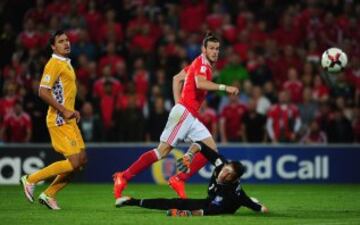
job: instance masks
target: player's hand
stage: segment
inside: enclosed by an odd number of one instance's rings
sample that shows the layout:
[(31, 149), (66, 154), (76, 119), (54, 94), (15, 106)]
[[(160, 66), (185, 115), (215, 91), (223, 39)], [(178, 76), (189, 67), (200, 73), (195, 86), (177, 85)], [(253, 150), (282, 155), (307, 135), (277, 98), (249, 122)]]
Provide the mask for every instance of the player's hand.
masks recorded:
[(64, 118), (65, 119), (69, 120), (70, 119), (76, 118), (76, 113), (73, 111), (65, 109), (62, 113), (62, 114)]
[(261, 210), (262, 213), (268, 213), (269, 211), (269, 209), (264, 205), (262, 205)]
[(81, 116), (79, 112), (75, 110), (74, 114), (75, 113), (76, 122), (79, 123), (81, 118)]
[(177, 160), (176, 165), (177, 169), (182, 172), (186, 172), (185, 173), (189, 171), (190, 165), (192, 161), (194, 154), (192, 152), (189, 152), (185, 153), (183, 157)]
[(237, 95), (239, 93), (239, 89), (235, 87), (231, 86), (226, 86), (226, 89), (225, 90), (228, 94), (233, 95)]

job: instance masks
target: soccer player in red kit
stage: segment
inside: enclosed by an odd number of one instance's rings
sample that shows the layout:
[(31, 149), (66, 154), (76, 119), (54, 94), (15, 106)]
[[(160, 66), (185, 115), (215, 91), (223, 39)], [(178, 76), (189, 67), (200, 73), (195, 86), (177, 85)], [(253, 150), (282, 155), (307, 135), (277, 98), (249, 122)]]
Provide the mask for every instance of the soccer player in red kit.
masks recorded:
[[(125, 171), (114, 173), (114, 195), (116, 199), (121, 197), (128, 181), (136, 175), (157, 161), (165, 157), (177, 144), (180, 141), (188, 140), (192, 142), (200, 141), (206, 144), (212, 149), (217, 149), (215, 141), (206, 127), (198, 120), (198, 112), (201, 105), (205, 98), (208, 91), (224, 91), (235, 96), (239, 91), (236, 87), (228, 86), (212, 82), (212, 70), (218, 59), (220, 47), (219, 40), (209, 32), (203, 40), (202, 49), (202, 54), (196, 58), (192, 63), (173, 78), (173, 94), (176, 105), (171, 109), (167, 123), (160, 137), (160, 143), (157, 148), (148, 151), (144, 153), (129, 167)], [(207, 160), (202, 154), (197, 154), (191, 164), (189, 173), (183, 174), (183, 178), (176, 176), (172, 177), (174, 182), (169, 181), (171, 187), (173, 187), (180, 197), (186, 197), (185, 195), (183, 181), (197, 171), (206, 164)]]

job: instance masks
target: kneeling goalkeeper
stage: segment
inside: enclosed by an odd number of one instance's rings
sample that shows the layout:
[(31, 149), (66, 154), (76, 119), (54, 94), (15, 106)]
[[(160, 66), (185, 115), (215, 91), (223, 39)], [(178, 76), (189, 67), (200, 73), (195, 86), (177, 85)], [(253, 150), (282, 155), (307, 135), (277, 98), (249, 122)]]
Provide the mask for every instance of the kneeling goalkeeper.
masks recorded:
[(167, 215), (172, 216), (200, 216), (226, 214), (234, 214), (242, 205), (257, 212), (267, 212), (268, 210), (265, 206), (259, 203), (255, 198), (251, 198), (247, 196), (240, 183), (240, 178), (245, 171), (245, 167), (239, 162), (226, 160), (216, 152), (203, 143), (201, 141), (193, 144), (183, 158), (178, 161), (178, 168), (183, 171), (186, 171), (194, 155), (195, 154), (200, 151), (215, 167), (208, 188), (208, 197), (204, 199), (178, 199), (180, 198), (170, 199), (159, 198), (153, 199), (137, 199), (125, 196), (117, 199), (115, 203), (116, 207), (129, 206), (136, 206), (144, 208), (167, 210)]

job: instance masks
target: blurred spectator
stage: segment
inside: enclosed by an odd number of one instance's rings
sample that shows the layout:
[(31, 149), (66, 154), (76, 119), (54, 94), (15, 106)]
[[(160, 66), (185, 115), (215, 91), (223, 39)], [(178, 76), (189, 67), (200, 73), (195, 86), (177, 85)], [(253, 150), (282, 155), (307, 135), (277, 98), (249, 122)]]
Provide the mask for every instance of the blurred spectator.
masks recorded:
[[(114, 10), (110, 8), (106, 11), (105, 16), (105, 21), (96, 29), (100, 29), (97, 32), (97, 40), (100, 42), (104, 42), (109, 41), (110, 37), (112, 36), (116, 37), (114, 39), (110, 38), (113, 40), (115, 39), (116, 42), (119, 43), (123, 40), (123, 29), (121, 23), (116, 22), (115, 18), (116, 16), (115, 10)], [(95, 21), (92, 22), (97, 23), (99, 22), (99, 18), (93, 18)], [(92, 16), (96, 16), (96, 12), (93, 12), (95, 15)]]
[(264, 56), (260, 55), (256, 56), (256, 61), (253, 70), (249, 71), (250, 75), (250, 79), (254, 85), (262, 86), (267, 82), (272, 80), (272, 73), (268, 65), (266, 64)]
[(45, 8), (45, 4), (44, 0), (36, 0), (36, 4), (35, 7), (31, 8), (25, 13), (24, 18), (29, 18), (33, 19), (35, 23), (46, 23), (49, 17), (49, 13), (47, 12)]
[(10, 63), (10, 61), (15, 49), (15, 45), (16, 35), (10, 22), (5, 22), (0, 32), (0, 47), (1, 51), (0, 58), (0, 69), (1, 69), (6, 65)]
[(32, 137), (31, 141), (34, 142), (47, 142), (49, 141), (49, 137), (45, 122), (46, 118), (47, 106), (39, 97), (38, 95), (39, 81), (35, 80), (32, 83), (32, 87), (30, 91), (28, 91), (24, 97), (23, 101), (24, 103), (24, 110), (29, 113), (29, 114), (31, 118), (31, 123), (33, 124), (32, 129)]
[(352, 123), (354, 132), (354, 136), (355, 142), (359, 143), (360, 141), (360, 106), (358, 106), (355, 110), (354, 115), (354, 119)]
[(290, 97), (292, 102), (295, 103), (300, 103), (302, 100), (303, 84), (298, 78), (298, 74), (295, 68), (289, 68), (288, 73), (288, 79), (283, 85), (283, 89), (290, 93)]
[(218, 136), (218, 120), (216, 112), (213, 108), (209, 107), (207, 101), (204, 101), (199, 111), (199, 119), (206, 127), (210, 132), (214, 138), (216, 140)]
[(251, 99), (250, 98), (248, 105), (248, 110), (244, 117), (243, 122), (243, 138), (244, 142), (255, 143), (265, 143), (267, 135), (266, 134), (265, 123), (266, 125), (266, 116), (258, 113), (257, 110), (257, 105), (255, 100)]
[(352, 143), (354, 140), (354, 136), (352, 127), (351, 123), (345, 116), (343, 111), (339, 109), (335, 109), (332, 119), (329, 122), (328, 128), (326, 131), (329, 141), (329, 143)]
[(123, 110), (118, 110), (115, 117), (116, 119), (116, 128), (118, 129), (116, 139), (117, 141), (130, 142), (139, 142), (144, 140), (145, 134), (145, 120), (141, 109), (137, 105), (138, 100), (136, 95), (129, 95), (128, 98), (128, 102), (127, 107)]
[(305, 87), (302, 94), (303, 95), (302, 98), (303, 99), (302, 103), (298, 104), (299, 109), (300, 113), (300, 117), (302, 122), (303, 128), (307, 128), (307, 127), (310, 123), (312, 121), (315, 119), (316, 112), (318, 111), (318, 103), (313, 100), (312, 95), (312, 89), (309, 87)]
[(77, 42), (72, 45), (71, 57), (75, 59), (76, 59), (82, 54), (86, 55), (87, 58), (91, 60), (95, 60), (97, 55), (95, 54), (97, 54), (95, 45), (91, 42), (90, 41), (89, 35), (87, 30), (83, 29), (80, 29), (78, 34), (78, 38)]
[(106, 141), (112, 141), (114, 135), (113, 130), (115, 126), (114, 116), (116, 100), (116, 97), (112, 91), (112, 83), (108, 81), (107, 81), (103, 83), (103, 88), (104, 92), (102, 96), (99, 97), (99, 104), (101, 116), (104, 132), (104, 136)]
[(206, 5), (205, 1), (200, 0), (197, 0), (193, 1), (187, 1), (190, 3), (186, 4), (182, 4), (183, 8), (180, 13), (180, 26), (187, 32), (195, 32), (199, 30), (202, 23), (206, 20), (205, 15), (206, 17)]
[(314, 73), (314, 69), (313, 65), (309, 62), (307, 62), (304, 64), (303, 71), (301, 78), (301, 81), (304, 87), (309, 87), (313, 86), (312, 82), (313, 82)]
[(285, 13), (282, 17), (280, 22), (280, 26), (272, 33), (273, 38), (276, 40), (279, 45), (283, 46), (287, 45), (298, 46), (299, 42), (300, 42), (301, 38), (300, 30), (295, 27), (295, 22), (294, 24), (293, 18), (289, 13)]
[(298, 107), (295, 105), (290, 103), (290, 98), (289, 93), (285, 91), (281, 91), (279, 94), (279, 103), (274, 105), (269, 109), (268, 113), (267, 124), (266, 126), (268, 135), (273, 143), (284, 142), (295, 142), (299, 131), (301, 127), (301, 121)]
[(90, 36), (92, 41), (97, 41), (98, 39), (98, 30), (101, 25), (102, 21), (102, 14), (98, 11), (97, 6), (97, 1), (95, 0), (89, 0), (87, 10), (84, 15), (86, 21)]
[(150, 113), (148, 119), (147, 118), (146, 137), (146, 141), (149, 141), (154, 142), (158, 141), (161, 134), (166, 124), (168, 117), (169, 111), (165, 110), (164, 98), (159, 96), (155, 98), (153, 107), (150, 109)]
[(41, 43), (40, 42), (40, 37), (36, 30), (35, 29), (35, 24), (32, 18), (26, 18), (24, 22), (24, 31), (21, 32), (18, 37), (18, 43), (27, 50), (28, 50), (39, 47)]
[(5, 92), (3, 97), (1, 98), (0, 99), (0, 121), (2, 121), (2, 120), (5, 116), (6, 115), (11, 112), (13, 107), (14, 107), (16, 101), (19, 100), (17, 93), (17, 87), (14, 83), (10, 82), (8, 83), (6, 83), (4, 88)]
[(308, 127), (306, 132), (304, 136), (301, 138), (300, 142), (306, 144), (326, 144), (327, 142), (327, 137), (325, 132), (321, 130), (318, 123), (314, 120), (313, 121), (309, 123), (309, 127)]
[(106, 65), (102, 70), (102, 77), (96, 80), (93, 87), (93, 93), (94, 97), (101, 98), (105, 95), (105, 91), (104, 87), (107, 82), (110, 87), (110, 94), (114, 96), (115, 96), (123, 92), (123, 87), (121, 83), (115, 78), (111, 76), (111, 67), (110, 65)]
[[(331, 91), (332, 96), (336, 97), (341, 96), (345, 98), (347, 102), (345, 103), (349, 104), (353, 104), (354, 102), (354, 98), (355, 94), (353, 86), (352, 86), (348, 83), (347, 82), (344, 73), (338, 73), (340, 74), (336, 74), (336, 81)], [(333, 76), (335, 75), (331, 75), (329, 76)]]
[(82, 133), (85, 142), (98, 142), (103, 140), (103, 132), (101, 120), (97, 114), (94, 114), (93, 106), (90, 102), (86, 102), (82, 105), (81, 112), (81, 119), (79, 125), (79, 127)]
[(104, 67), (110, 65), (111, 67), (111, 75), (115, 75), (116, 69), (116, 64), (119, 63), (123, 62), (124, 60), (121, 56), (116, 53), (116, 43), (114, 42), (108, 42), (106, 46), (106, 54), (101, 57), (99, 63), (99, 70), (102, 71)]
[[(143, 110), (147, 102), (144, 95), (139, 95), (136, 91), (135, 86), (133, 82), (129, 82), (126, 87), (125, 92), (124, 94), (121, 94), (117, 96), (116, 109), (119, 110), (124, 110), (129, 107), (128, 106), (130, 101), (130, 98), (135, 98), (135, 103), (136, 107), (140, 110)], [(153, 88), (158, 90), (154, 91), (158, 93), (159, 89), (160, 88)]]
[(229, 95), (229, 104), (225, 105), (220, 115), (220, 119), (219, 123), (221, 143), (235, 142), (239, 142), (243, 140), (242, 128), (244, 116), (247, 110), (245, 106), (239, 102), (239, 100), (237, 96), (235, 96), (231, 95), (230, 97)]
[(325, 102), (329, 99), (329, 95), (330, 91), (328, 87), (324, 84), (322, 79), (320, 75), (316, 75), (318, 76), (315, 76), (314, 80), (313, 97), (314, 100), (320, 102)]
[(149, 89), (149, 85), (150, 75), (148, 71), (145, 68), (144, 62), (142, 58), (137, 58), (134, 63), (134, 72), (132, 76), (135, 87), (136, 93), (140, 95), (145, 96), (147, 95)]
[(1, 126), (0, 135), (1, 139), (5, 142), (19, 143), (28, 142), (30, 141), (32, 133), (32, 125), (30, 117), (27, 113), (23, 111), (23, 109), (22, 105), (20, 101), (16, 101), (14, 106), (13, 111), (8, 112), (5, 116), (2, 127)]
[(278, 100), (277, 95), (274, 84), (272, 81), (269, 81), (265, 83), (263, 88), (264, 90), (264, 96), (268, 99), (270, 100), (271, 104), (277, 103)]
[(252, 91), (252, 98), (256, 105), (256, 112), (262, 115), (266, 115), (267, 112), (271, 105), (270, 101), (263, 95), (262, 90), (260, 86), (253, 86)]
[(115, 66), (115, 78), (119, 80), (122, 84), (125, 84), (129, 82), (129, 77), (127, 69), (127, 65), (126, 65), (125, 61), (120, 61), (122, 62), (117, 62)]
[(221, 83), (226, 85), (230, 85), (234, 83), (236, 81), (242, 81), (248, 79), (248, 73), (247, 71), (241, 63), (240, 58), (236, 53), (232, 52), (228, 57), (228, 63), (220, 72), (220, 74), (217, 80), (217, 83)]

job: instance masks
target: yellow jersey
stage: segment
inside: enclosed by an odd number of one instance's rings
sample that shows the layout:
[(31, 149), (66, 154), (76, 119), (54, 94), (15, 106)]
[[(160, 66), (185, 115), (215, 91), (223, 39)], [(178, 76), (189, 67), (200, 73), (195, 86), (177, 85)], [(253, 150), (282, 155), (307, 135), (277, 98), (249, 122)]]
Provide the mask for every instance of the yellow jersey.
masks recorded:
[[(68, 110), (74, 111), (76, 94), (77, 92), (76, 81), (76, 77), (75, 72), (70, 62), (70, 59), (52, 53), (52, 56), (49, 60), (46, 65), (41, 79), (40, 86), (51, 90), (52, 94), (54, 98), (58, 103), (63, 105)], [(60, 113), (60, 112), (51, 106), (49, 106), (46, 119), (48, 127), (60, 126), (66, 123), (76, 123), (75, 119), (65, 120)]]

